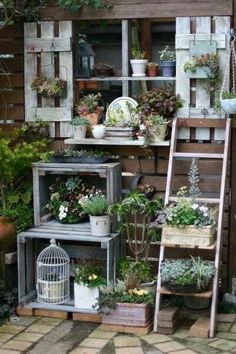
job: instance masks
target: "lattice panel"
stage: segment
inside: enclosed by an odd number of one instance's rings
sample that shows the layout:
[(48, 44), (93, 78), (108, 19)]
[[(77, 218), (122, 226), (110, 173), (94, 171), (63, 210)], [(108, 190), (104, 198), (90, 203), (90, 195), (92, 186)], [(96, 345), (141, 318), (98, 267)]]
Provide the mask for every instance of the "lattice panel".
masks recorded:
[[(71, 128), (69, 124), (71, 120), (73, 111), (73, 76), (72, 35), (72, 21), (60, 21), (59, 24), (58, 38), (54, 34), (56, 30), (54, 21), (44, 21), (39, 24), (35, 23), (25, 23), (24, 31), (25, 47), (25, 121), (33, 121), (37, 119), (41, 119), (46, 121), (50, 121), (51, 137), (69, 137)], [(40, 71), (48, 77), (59, 77), (67, 81), (67, 93), (65, 97), (59, 99), (39, 97), (36, 91), (31, 90), (31, 85), (34, 78)]]
[[(178, 117), (183, 118), (223, 118), (225, 117), (223, 113), (216, 113), (210, 101), (210, 97), (206, 92), (204, 79), (189, 79), (184, 71), (184, 63), (190, 59), (190, 46), (193, 41), (211, 41), (216, 43), (217, 51), (220, 58), (220, 68), (223, 74), (226, 66), (229, 49), (230, 17), (198, 17), (194, 18), (186, 17), (180, 17), (176, 19), (176, 92), (179, 93), (184, 100), (184, 106), (178, 111)], [(195, 136), (196, 140), (224, 140), (224, 130), (220, 129), (216, 129), (213, 138), (210, 133), (210, 129), (204, 128), (197, 128)], [(190, 130), (183, 128), (179, 132), (179, 139), (190, 139)], [(229, 86), (229, 78), (226, 85)]]

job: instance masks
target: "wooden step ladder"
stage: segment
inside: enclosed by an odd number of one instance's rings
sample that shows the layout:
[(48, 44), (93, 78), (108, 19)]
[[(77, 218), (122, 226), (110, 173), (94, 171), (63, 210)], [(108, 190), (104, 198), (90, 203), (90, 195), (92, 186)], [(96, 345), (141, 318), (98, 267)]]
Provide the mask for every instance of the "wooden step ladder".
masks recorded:
[[(209, 337), (214, 337), (215, 331), (216, 315), (218, 294), (219, 272), (221, 255), (223, 222), (224, 204), (226, 186), (227, 166), (229, 155), (229, 145), (230, 135), (231, 119), (182, 119), (174, 118), (172, 126), (171, 143), (169, 157), (167, 178), (165, 198), (165, 206), (170, 202), (176, 201), (176, 197), (171, 195), (172, 191), (173, 170), (174, 160), (179, 158), (186, 159), (192, 158), (203, 159), (222, 159), (222, 168), (220, 188), (219, 198), (196, 198), (196, 201), (206, 203), (210, 203), (218, 205), (217, 236), (215, 244), (208, 247), (198, 247), (201, 249), (207, 249), (215, 252), (215, 273), (212, 290), (203, 293), (189, 294), (192, 296), (206, 298), (212, 298), (211, 304), (210, 323), (210, 328)], [(225, 128), (225, 137), (223, 150), (223, 154), (203, 153), (192, 153), (176, 152), (177, 145), (178, 127), (182, 126), (189, 128), (197, 127), (220, 128)], [(161, 287), (160, 265), (164, 258), (165, 247), (169, 245), (161, 244), (160, 248), (156, 299), (154, 319), (154, 332), (157, 332), (158, 326), (158, 313), (160, 309), (162, 294), (171, 294), (171, 292)], [(190, 246), (182, 246), (181, 244), (180, 248), (193, 248)], [(178, 295), (187, 295), (185, 294), (175, 294)]]

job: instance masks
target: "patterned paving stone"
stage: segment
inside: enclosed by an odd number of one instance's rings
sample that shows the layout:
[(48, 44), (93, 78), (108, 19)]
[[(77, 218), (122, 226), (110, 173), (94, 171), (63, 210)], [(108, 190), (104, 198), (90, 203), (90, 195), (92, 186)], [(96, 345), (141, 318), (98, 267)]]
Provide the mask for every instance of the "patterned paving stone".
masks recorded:
[(216, 335), (217, 338), (227, 339), (231, 340), (235, 340), (236, 342), (236, 335), (235, 333), (227, 332), (217, 332)]
[(68, 353), (70, 354), (98, 354), (100, 353), (100, 349), (92, 348), (77, 348), (72, 351)]
[(15, 317), (15, 316), (10, 318), (10, 324), (14, 325), (18, 326), (16, 325), (25, 326), (29, 326), (34, 323), (34, 322), (38, 320), (38, 318), (36, 317), (25, 316), (21, 317)]
[(6, 343), (3, 345), (3, 349), (8, 349), (20, 351), (24, 351), (28, 349), (28, 348), (33, 345), (32, 344), (31, 342), (21, 341), (14, 340), (10, 340), (10, 341)]
[(192, 350), (195, 351), (200, 354), (218, 354), (219, 352), (220, 351), (216, 349), (211, 347), (208, 345), (204, 345), (200, 343), (196, 343), (192, 342), (191, 344), (186, 344), (187, 347)]
[(209, 344), (209, 346), (219, 349), (219, 350), (230, 351), (235, 348), (236, 348), (236, 342), (234, 341), (227, 340), (223, 339), (219, 339), (213, 342), (214, 343)]
[(141, 345), (141, 342), (139, 338), (137, 337), (129, 336), (125, 336), (121, 335), (114, 338), (113, 342), (115, 347), (137, 347)]
[(3, 343), (4, 343), (9, 340), (13, 337), (14, 337), (14, 334), (8, 333), (0, 333), (0, 342)]
[(189, 335), (189, 330), (185, 329), (180, 329), (178, 330), (174, 333), (172, 337), (177, 338), (184, 339), (182, 338), (187, 338)]
[(62, 319), (50, 318), (44, 317), (46, 318), (42, 318), (38, 319), (37, 324), (41, 324), (51, 326), (56, 326), (60, 324), (60, 323), (64, 321)]
[(173, 341), (169, 341), (169, 342), (155, 344), (154, 346), (158, 349), (164, 353), (167, 353), (179, 350), (181, 350), (188, 349), (185, 346), (177, 342)]
[(115, 352), (117, 354), (143, 354), (143, 351), (141, 347), (127, 347), (129, 348), (122, 347), (124, 348), (121, 347), (117, 348), (116, 347)]
[(170, 352), (167, 354), (197, 354), (197, 353), (189, 349), (185, 349), (187, 350), (183, 350)]
[(10, 350), (4, 349), (0, 349), (0, 354), (20, 354), (21, 352), (20, 351)]
[(37, 333), (45, 334), (51, 331), (54, 327), (55, 326), (50, 326), (41, 324), (37, 324), (37, 323), (32, 325), (26, 329), (26, 332), (30, 332)]
[(27, 341), (33, 343), (37, 342), (37, 341), (43, 337), (43, 334), (35, 333), (25, 332), (23, 332), (21, 333), (14, 338), (15, 340), (22, 341)]
[(216, 318), (217, 320), (217, 322), (231, 322), (231, 323), (235, 321), (236, 319), (236, 314), (218, 314)]
[(89, 336), (90, 338), (94, 338), (109, 339), (113, 338), (117, 333), (115, 332), (109, 332), (98, 330), (96, 330), (92, 332)]
[(231, 328), (230, 327), (230, 332), (235, 333), (236, 333), (236, 324), (233, 324)]
[(102, 348), (108, 343), (109, 339), (92, 338), (87, 338), (81, 342), (79, 346), (80, 347), (95, 348), (100, 349)]
[(158, 334), (152, 333), (148, 335), (145, 335), (140, 337), (148, 343), (151, 344), (160, 343), (164, 342), (171, 341), (171, 338), (165, 335)]
[(8, 333), (17, 334), (21, 332), (26, 328), (22, 326), (8, 325), (7, 324), (5, 325), (0, 326), (0, 333)]

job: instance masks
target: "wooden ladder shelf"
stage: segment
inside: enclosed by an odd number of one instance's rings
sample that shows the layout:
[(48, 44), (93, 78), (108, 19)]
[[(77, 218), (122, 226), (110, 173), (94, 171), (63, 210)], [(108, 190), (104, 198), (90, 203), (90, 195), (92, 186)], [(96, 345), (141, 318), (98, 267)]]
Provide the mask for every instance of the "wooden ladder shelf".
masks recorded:
[[(229, 156), (229, 145), (231, 121), (229, 118), (224, 120), (216, 119), (208, 119), (199, 121), (199, 119), (181, 119), (175, 118), (172, 125), (171, 145), (170, 148), (166, 188), (165, 199), (165, 205), (176, 200), (176, 197), (171, 195), (172, 191), (173, 173), (174, 159), (178, 158), (185, 159), (199, 158), (200, 159), (222, 159), (222, 167), (219, 198), (197, 198), (197, 201), (201, 202), (210, 203), (218, 205), (217, 236), (215, 244), (204, 248), (215, 252), (215, 273), (212, 290), (203, 293), (187, 294), (178, 293), (177, 295), (192, 296), (206, 298), (212, 298), (211, 304), (209, 337), (214, 337), (215, 332), (216, 316), (218, 293), (219, 274), (221, 254), (223, 221), (224, 205), (226, 185), (227, 168), (227, 164)], [(192, 153), (176, 152), (177, 145), (178, 128), (184, 125), (189, 128), (198, 127), (203, 122), (205, 127), (207, 124), (207, 120), (209, 124), (208, 128), (218, 128), (220, 124), (225, 130), (225, 134), (224, 145), (222, 154), (204, 153)], [(161, 286), (161, 278), (160, 265), (164, 258), (165, 247), (174, 247), (171, 245), (161, 244), (160, 248), (158, 274), (156, 299), (154, 319), (154, 332), (157, 332), (158, 328), (158, 313), (160, 309), (161, 301), (161, 294), (171, 294), (171, 292)], [(180, 248), (192, 248), (192, 246), (185, 245), (187, 246), (180, 246)]]

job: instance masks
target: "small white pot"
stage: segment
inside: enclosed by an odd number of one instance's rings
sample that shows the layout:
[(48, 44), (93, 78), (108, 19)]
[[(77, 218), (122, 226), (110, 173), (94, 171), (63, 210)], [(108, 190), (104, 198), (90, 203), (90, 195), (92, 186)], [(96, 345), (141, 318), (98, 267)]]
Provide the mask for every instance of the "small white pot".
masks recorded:
[(147, 75), (145, 73), (148, 61), (147, 59), (134, 59), (130, 60), (130, 61), (133, 73), (132, 76), (134, 76), (143, 77)]
[(105, 135), (106, 129), (106, 127), (104, 125), (100, 124), (101, 125), (96, 125), (92, 126), (92, 134), (95, 139), (103, 139)]
[(97, 216), (91, 216), (90, 214), (89, 219), (90, 217), (91, 232), (93, 236), (97, 236), (101, 237), (110, 235), (111, 223), (111, 219), (109, 215)]
[(228, 114), (235, 114), (236, 112), (236, 99), (234, 98), (232, 99), (223, 99), (219, 102), (221, 103), (221, 107), (227, 115)]
[(87, 287), (86, 285), (74, 283), (74, 304), (75, 308), (91, 310), (95, 308), (92, 306), (96, 304), (99, 293), (98, 287), (92, 288)]
[(166, 134), (167, 136), (167, 125), (165, 124), (163, 125), (159, 125), (159, 130), (157, 134), (155, 135), (153, 135), (152, 142), (155, 143), (159, 143), (164, 141), (165, 139)]
[(77, 125), (79, 126), (74, 126), (74, 139), (79, 139), (77, 140), (84, 139), (86, 138), (87, 127), (86, 125)]

